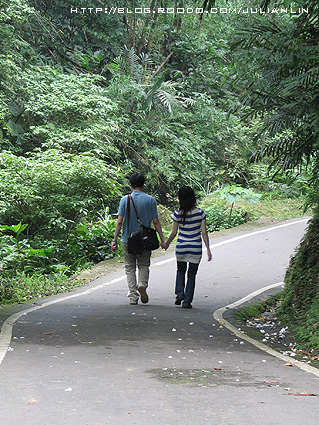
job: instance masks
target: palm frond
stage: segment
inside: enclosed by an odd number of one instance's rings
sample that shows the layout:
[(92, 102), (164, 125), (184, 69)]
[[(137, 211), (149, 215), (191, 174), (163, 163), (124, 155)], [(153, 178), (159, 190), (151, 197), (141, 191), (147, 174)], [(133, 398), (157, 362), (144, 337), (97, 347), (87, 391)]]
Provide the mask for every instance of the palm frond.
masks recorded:
[(179, 108), (184, 107), (194, 101), (188, 98), (183, 98), (179, 96), (176, 92), (177, 84), (171, 81), (164, 81), (163, 77), (155, 82), (149, 89), (145, 91), (145, 109), (149, 111), (154, 108), (165, 113), (172, 114), (174, 110)]

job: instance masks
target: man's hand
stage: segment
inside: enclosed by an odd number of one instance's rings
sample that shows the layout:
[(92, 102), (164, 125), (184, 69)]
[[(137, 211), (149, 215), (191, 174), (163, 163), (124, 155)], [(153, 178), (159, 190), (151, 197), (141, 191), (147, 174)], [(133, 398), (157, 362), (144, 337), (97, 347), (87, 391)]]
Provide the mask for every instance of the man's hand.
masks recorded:
[(113, 252), (117, 251), (118, 249), (118, 245), (117, 241), (113, 240), (112, 243), (111, 248)]

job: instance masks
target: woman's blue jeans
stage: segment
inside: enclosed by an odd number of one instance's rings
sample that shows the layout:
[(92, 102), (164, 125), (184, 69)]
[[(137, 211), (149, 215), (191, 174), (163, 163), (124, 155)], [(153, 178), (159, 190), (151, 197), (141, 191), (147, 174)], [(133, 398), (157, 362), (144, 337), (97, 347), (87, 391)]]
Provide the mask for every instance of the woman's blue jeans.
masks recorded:
[[(175, 291), (176, 297), (184, 300), (184, 303), (190, 304), (193, 299), (195, 287), (195, 280), (199, 265), (199, 264), (183, 262), (181, 261), (177, 261), (177, 269)], [(187, 278), (186, 289), (185, 286), (185, 281), (186, 269), (187, 271)], [(187, 263), (188, 265), (188, 271), (187, 268)]]

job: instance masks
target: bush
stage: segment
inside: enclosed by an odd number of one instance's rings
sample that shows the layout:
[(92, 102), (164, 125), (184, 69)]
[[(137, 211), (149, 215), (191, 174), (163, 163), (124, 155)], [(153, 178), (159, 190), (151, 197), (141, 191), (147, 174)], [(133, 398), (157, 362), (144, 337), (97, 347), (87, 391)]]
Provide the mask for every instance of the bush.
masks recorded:
[(67, 250), (68, 254), (75, 260), (78, 258), (84, 258), (90, 262), (97, 263), (106, 259), (115, 256), (111, 250), (111, 242), (113, 238), (115, 230), (116, 222), (109, 214), (108, 207), (105, 211), (104, 216), (100, 216), (98, 221), (91, 220), (87, 217), (83, 218), (68, 241)]
[(308, 230), (298, 250), (292, 259), (285, 275), (285, 285), (283, 301), (279, 311), (281, 318), (295, 324), (298, 336), (303, 342), (314, 348), (319, 348), (319, 270), (319, 216), (318, 209), (310, 223)]
[(42, 235), (43, 239), (58, 239), (66, 240), (70, 232), (80, 223), (81, 217), (85, 216), (89, 211), (99, 211), (106, 205), (110, 206), (117, 201), (119, 193), (119, 186), (116, 180), (118, 173), (116, 168), (106, 164), (93, 155), (88, 153), (73, 155), (57, 150), (49, 150), (44, 152), (32, 153), (29, 158), (19, 157), (7, 152), (0, 153), (0, 223), (11, 225), (21, 222), (28, 224), (28, 236)]
[(206, 215), (206, 219), (207, 227), (209, 232), (217, 231), (228, 228), (235, 227), (245, 222), (245, 212), (237, 209), (232, 210), (231, 218), (230, 215), (231, 209), (229, 208), (221, 207), (217, 205), (213, 205), (205, 208)]
[(0, 268), (0, 304), (15, 303), (21, 303), (35, 298), (39, 298), (67, 291), (80, 285), (80, 282), (69, 278), (63, 273), (59, 273), (52, 275), (44, 275), (38, 272), (34, 272), (31, 276), (21, 271), (17, 273), (12, 277), (11, 273), (5, 268)]

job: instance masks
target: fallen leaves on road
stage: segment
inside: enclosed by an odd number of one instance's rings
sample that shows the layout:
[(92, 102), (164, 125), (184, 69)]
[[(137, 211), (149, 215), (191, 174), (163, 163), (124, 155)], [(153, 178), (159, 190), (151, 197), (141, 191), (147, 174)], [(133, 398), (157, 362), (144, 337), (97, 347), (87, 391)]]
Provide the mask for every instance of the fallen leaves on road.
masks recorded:
[(288, 393), (288, 395), (299, 396), (319, 396), (319, 394), (317, 394), (306, 392), (303, 392), (299, 393)]

